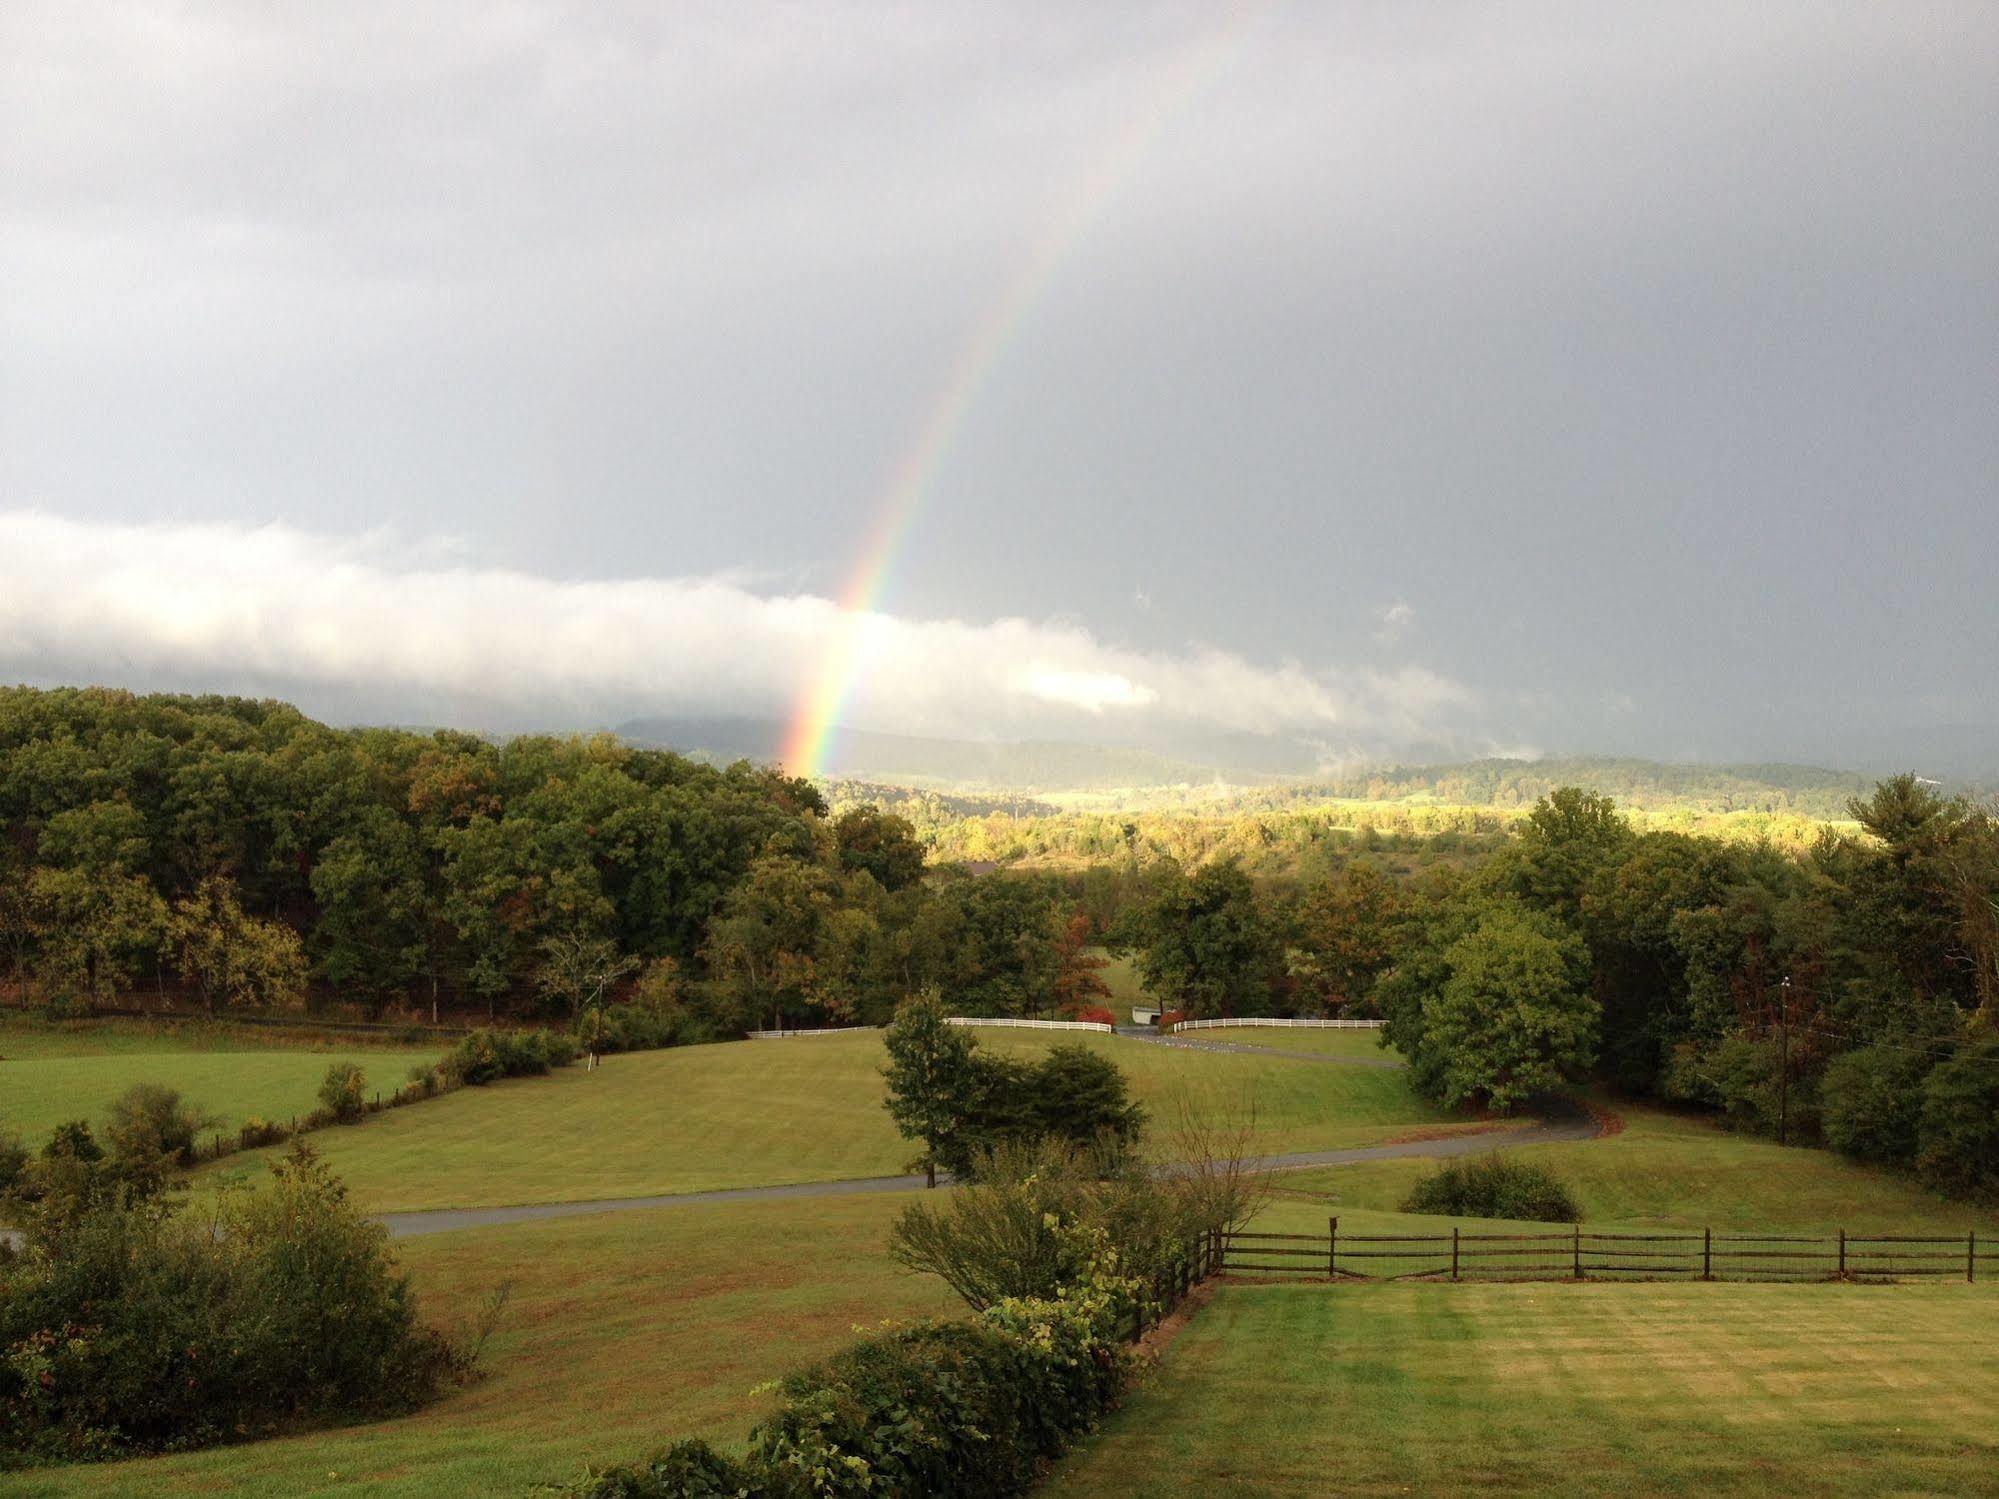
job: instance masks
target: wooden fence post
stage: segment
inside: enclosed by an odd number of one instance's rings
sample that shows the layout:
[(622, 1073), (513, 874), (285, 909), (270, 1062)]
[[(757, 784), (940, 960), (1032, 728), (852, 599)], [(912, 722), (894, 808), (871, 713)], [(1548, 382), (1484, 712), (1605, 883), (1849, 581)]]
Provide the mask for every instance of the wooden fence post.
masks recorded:
[(1335, 1281), (1337, 1277), (1337, 1216), (1331, 1216), (1329, 1223), (1328, 1281)]
[(1459, 1228), (1454, 1223), (1452, 1231), (1451, 1266), (1451, 1278), (1455, 1281), (1459, 1279)]
[(1967, 1256), (1966, 1267), (1968, 1284), (1975, 1281), (1975, 1262), (1976, 1258), (1975, 1241), (1975, 1231), (1968, 1231), (1967, 1238)]
[(1837, 1276), (1843, 1280), (1846, 1276), (1846, 1232), (1842, 1227), (1838, 1232), (1838, 1243)]
[(1713, 1280), (1711, 1261), (1712, 1251), (1712, 1236), (1711, 1227), (1704, 1227), (1703, 1265), (1702, 1280)]
[(1581, 1280), (1583, 1276), (1580, 1222), (1574, 1225), (1573, 1250), (1573, 1277), (1577, 1280)]

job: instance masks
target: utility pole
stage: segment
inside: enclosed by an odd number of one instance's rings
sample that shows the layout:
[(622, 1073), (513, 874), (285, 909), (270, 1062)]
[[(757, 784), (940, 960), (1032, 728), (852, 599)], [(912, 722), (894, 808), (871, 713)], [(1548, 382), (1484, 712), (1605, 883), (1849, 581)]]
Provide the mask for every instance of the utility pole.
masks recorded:
[(1788, 1112), (1789, 1042), (1789, 1015), (1791, 979), (1788, 974), (1781, 979), (1780, 990), (1781, 999), (1780, 1016), (1781, 1057), (1780, 1066), (1780, 1126), (1779, 1137), (1780, 1145), (1787, 1144)]

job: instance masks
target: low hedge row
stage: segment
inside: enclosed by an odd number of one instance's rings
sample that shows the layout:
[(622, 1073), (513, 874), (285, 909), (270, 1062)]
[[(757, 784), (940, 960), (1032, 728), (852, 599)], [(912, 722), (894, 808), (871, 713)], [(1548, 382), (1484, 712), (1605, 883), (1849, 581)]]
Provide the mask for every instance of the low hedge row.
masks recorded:
[(1129, 1294), (1113, 1282), (1094, 1282), (1050, 1299), (1013, 1299), (994, 1305), (970, 1321), (927, 1321), (870, 1335), (825, 1362), (781, 1381), (782, 1406), (754, 1430), (745, 1457), (727, 1457), (699, 1441), (678, 1442), (648, 1462), (593, 1473), (567, 1491), (578, 1499), (801, 1499), (805, 1495), (844, 1499), (931, 1499), (939, 1494), (993, 1499), (1022, 1492), (1074, 1441), (1117, 1404), (1128, 1378), (1131, 1358), (1118, 1334)]
[(576, 1039), (567, 1032), (479, 1030), (466, 1036), (436, 1064), (412, 1067), (406, 1082), (387, 1095), (367, 1093), (363, 1071), (353, 1063), (334, 1063), (320, 1091), (321, 1106), (286, 1123), (254, 1116), (241, 1123), (234, 1139), (220, 1133), (196, 1156), (219, 1159), (239, 1151), (269, 1147), (336, 1124), (355, 1123), (369, 1114), (426, 1100), (465, 1086), (482, 1086), (503, 1078), (546, 1074), (576, 1061), (580, 1053)]

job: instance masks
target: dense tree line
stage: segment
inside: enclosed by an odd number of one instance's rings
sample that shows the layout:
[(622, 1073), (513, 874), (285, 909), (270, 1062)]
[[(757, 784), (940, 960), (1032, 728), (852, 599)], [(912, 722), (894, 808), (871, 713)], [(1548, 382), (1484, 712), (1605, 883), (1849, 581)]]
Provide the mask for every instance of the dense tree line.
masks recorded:
[(357, 1004), (372, 1012), (442, 1004), (500, 1015), (583, 1014), (629, 996), (723, 1034), (753, 1025), (886, 1020), (899, 999), (934, 984), (972, 1013), (1026, 1013), (1053, 1003), (1072, 903), (1048, 880), (925, 878), (925, 855), (904, 820), (861, 805), (832, 818), (811, 784), (745, 763), (719, 769), (667, 752), (634, 748), (609, 737), (485, 739), (464, 733), (332, 728), (269, 700), (0, 689), (0, 945), (18, 1000), (81, 1009), (168, 986), (215, 1009)]
[(1157, 867), (1123, 903), (1110, 938), (1132, 952), (1157, 997), (1192, 1014), (1378, 1012), (1422, 1088), (1449, 1103), (1512, 1108), (1538, 1092), (1593, 1073), (1629, 1094), (1708, 1106), (1738, 1126), (1916, 1168), (1939, 1187), (1999, 1192), (1999, 823), (1975, 804), (1903, 775), (1850, 803), (1851, 831), (1826, 828), (1806, 851), (1636, 827), (1608, 798), (1568, 787), (1544, 797), (1487, 859), (1398, 879), (1360, 857), (1296, 892), (1254, 883), (1232, 864)]

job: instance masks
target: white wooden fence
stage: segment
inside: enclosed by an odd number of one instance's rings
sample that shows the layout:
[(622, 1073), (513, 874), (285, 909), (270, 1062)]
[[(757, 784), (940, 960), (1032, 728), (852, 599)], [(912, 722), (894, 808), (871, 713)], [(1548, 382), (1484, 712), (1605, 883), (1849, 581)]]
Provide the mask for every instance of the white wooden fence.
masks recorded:
[(1300, 1028), (1319, 1029), (1379, 1029), (1383, 1022), (1377, 1019), (1342, 1019), (1263, 1017), (1241, 1017), (1192, 1020), (1179, 1022), (1172, 1028), (1174, 1033), (1203, 1029), (1235, 1027)]
[(1091, 1022), (985, 1017), (948, 1017), (946, 1023), (959, 1026), (971, 1026), (1088, 1031), (1108, 1033), (1115, 1031), (1114, 1025), (1098, 1022)]
[(877, 1026), (846, 1026), (802, 1029), (755, 1030), (747, 1033), (750, 1039), (765, 1039), (842, 1034), (878, 1030)]

